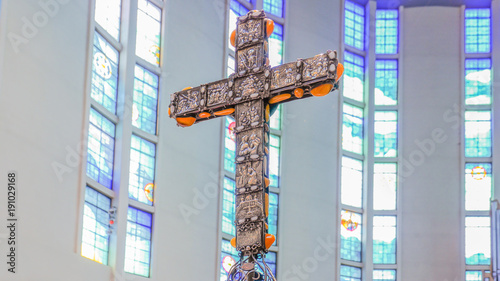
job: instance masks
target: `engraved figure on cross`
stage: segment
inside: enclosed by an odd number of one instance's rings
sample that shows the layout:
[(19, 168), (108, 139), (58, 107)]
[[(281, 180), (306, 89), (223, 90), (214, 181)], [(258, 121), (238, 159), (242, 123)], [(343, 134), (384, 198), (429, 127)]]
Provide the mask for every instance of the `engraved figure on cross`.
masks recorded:
[(236, 237), (232, 239), (231, 243), (239, 253), (241, 259), (229, 270), (228, 281), (248, 281), (253, 280), (276, 281), (271, 270), (264, 260), (266, 254), (275, 240), (274, 235), (268, 233), (269, 199), (269, 127), (270, 116), (274, 109), (281, 103), (314, 96), (323, 96), (338, 88), (338, 82), (343, 72), (343, 66), (338, 61), (336, 52), (330, 51), (307, 59), (303, 59), (271, 68), (269, 64), (269, 46), (268, 39), (274, 30), (274, 22), (266, 17), (264, 11), (254, 10), (238, 18), (236, 30), (231, 34), (231, 42), (236, 51), (235, 72), (229, 78), (192, 88), (187, 88), (171, 95), (171, 103), (169, 109), (169, 116), (176, 119), (178, 126), (187, 127), (196, 123), (231, 114), (235, 118), (236, 152), (235, 224), (236, 228)]

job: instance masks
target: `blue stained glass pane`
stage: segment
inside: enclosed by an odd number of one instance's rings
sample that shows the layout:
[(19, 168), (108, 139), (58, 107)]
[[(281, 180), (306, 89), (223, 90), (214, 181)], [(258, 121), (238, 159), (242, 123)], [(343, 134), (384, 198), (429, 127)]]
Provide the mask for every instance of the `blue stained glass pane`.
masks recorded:
[(225, 170), (230, 172), (235, 173), (235, 149), (236, 149), (234, 129), (235, 125), (235, 120), (230, 117), (226, 117), (225, 126), (225, 140), (224, 138), (225, 143), (224, 164), (224, 166)]
[(465, 157), (490, 157), (491, 155), (492, 138), (491, 137), (491, 111), (465, 111)]
[(492, 163), (465, 163), (465, 207), (467, 211), (490, 211), (490, 202), (492, 194)]
[(489, 53), (491, 50), (491, 16), (490, 9), (489, 8), (485, 9), (465, 9), (465, 49), (466, 53)]
[(377, 54), (398, 54), (398, 10), (376, 10), (376, 33), (375, 50)]
[(119, 55), (118, 51), (111, 46), (99, 33), (95, 32), (93, 52), (92, 75), (91, 96), (94, 100), (103, 106), (108, 110), (114, 114), (116, 113), (116, 103), (118, 84), (118, 69)]
[(374, 270), (373, 273), (373, 281), (396, 281), (396, 270)]
[(466, 271), (465, 281), (483, 281), (482, 272), (483, 271)]
[(85, 200), (83, 222), (82, 244), (81, 255), (97, 262), (107, 265), (108, 261), (109, 239), (107, 232), (109, 228), (109, 218), (108, 211), (111, 206), (111, 199), (97, 191), (87, 186), (85, 194)]
[(361, 275), (362, 273), (361, 268), (354, 267), (345, 265), (341, 265), (340, 272), (340, 281), (361, 281)]
[(373, 221), (373, 264), (396, 264), (396, 216), (374, 216)]
[(491, 59), (466, 59), (465, 64), (465, 103), (469, 105), (487, 105), (491, 104)]
[(270, 186), (275, 187), (279, 187), (280, 167), (280, 137), (275, 135), (270, 135), (269, 159), (269, 170)]
[(276, 266), (277, 256), (276, 252), (268, 252), (266, 255), (266, 256), (265, 260), (267, 264), (270, 268), (273, 273), (274, 276), (277, 277), (276, 272)]
[(119, 40), (120, 25), (121, 11), (121, 0), (96, 0), (95, 5), (95, 18), (96, 22), (108, 32), (111, 36), (117, 40)]
[(465, 256), (467, 265), (489, 265), (491, 262), (490, 237), (490, 217), (465, 217)]
[(397, 60), (377, 60), (375, 66), (375, 97), (374, 99), (375, 105), (396, 105), (398, 97), (398, 64)]
[[(226, 257), (232, 257), (232, 258), (236, 263), (239, 259), (239, 252), (233, 247), (232, 246), (229, 241), (223, 239), (221, 245), (221, 254), (220, 281), (227, 281), (227, 273), (225, 269), (224, 268), (224, 262)], [(226, 259), (227, 265), (226, 263), (226, 268), (230, 268), (231, 264), (227, 261), (231, 259)]]
[(350, 98), (357, 101), (364, 102), (364, 58), (349, 52), (344, 52), (344, 64), (345, 68), (344, 79), (344, 84), (343, 93), (344, 97)]
[(283, 7), (284, 1), (282, 0), (264, 0), (263, 2), (263, 6), (264, 10), (266, 13), (270, 13), (279, 17), (283, 17)]
[(234, 222), (235, 218), (235, 195), (234, 191), (235, 187), (235, 181), (229, 178), (225, 177), (224, 179), (223, 194), (223, 205), (222, 230), (223, 232), (234, 236), (236, 235), (235, 230)]
[(136, 54), (140, 57), (152, 64), (159, 66), (160, 64), (161, 28), (162, 12), (160, 8), (159, 8), (151, 2), (146, 0), (138, 0), (137, 23), (136, 46)]
[(342, 204), (348, 205), (361, 208), (362, 207), (363, 169), (363, 162), (359, 160), (343, 156), (342, 159), (341, 182), (341, 200)]
[(361, 262), (362, 258), (362, 220), (362, 215), (355, 213), (342, 210), (341, 215), (341, 245), (340, 254), (342, 259), (359, 262)]
[(349, 105), (350, 104), (343, 104), (343, 119), (342, 142), (342, 149), (353, 152), (359, 154), (363, 155), (363, 111), (361, 108)]
[(360, 50), (364, 50), (365, 24), (365, 11), (364, 7), (355, 3), (350, 1), (345, 1), (345, 44), (356, 48)]
[[(277, 237), (278, 217), (278, 208), (279, 194), (269, 192), (269, 209), (268, 224), (269, 226), (268, 233), (275, 235), (276, 239), (278, 236)], [(274, 244), (275, 246), (277, 242), (277, 239)]]
[(396, 210), (397, 200), (397, 163), (375, 163), (373, 171), (374, 172), (373, 179), (373, 210)]
[(374, 142), (374, 147), (375, 145), (374, 154), (375, 157), (397, 157), (397, 111), (376, 111), (374, 117), (374, 135), (375, 133)]
[[(237, 17), (247, 14), (250, 11), (237, 1), (235, 0), (231, 0), (230, 3), (229, 24), (229, 34), (233, 33), (231, 32), (236, 29)], [(228, 36), (228, 46), (231, 50), (235, 50), (233, 46), (232, 46)]]
[(104, 186), (111, 189), (112, 187), (114, 152), (114, 147), (115, 125), (102, 115), (92, 108), (90, 111), (90, 117), (88, 143), (87, 170), (87, 175)]
[(136, 65), (135, 70), (134, 91), (133, 95), (132, 116), (132, 124), (136, 127), (145, 131), (151, 134), (156, 134), (157, 115), (158, 97), (158, 76), (138, 65)]
[(152, 214), (130, 207), (128, 208), (126, 241), (125, 258), (125, 272), (142, 276), (149, 277), (150, 265), (151, 237)]
[(270, 37), (269, 40), (269, 53), (270, 65), (273, 66), (277, 66), (282, 64), (283, 58), (283, 26), (277, 23), (275, 23), (274, 31)]
[(135, 135), (132, 135), (131, 143), (130, 162), (129, 185), (129, 198), (136, 200), (149, 205), (153, 205), (153, 199), (155, 172), (155, 160), (156, 148), (155, 144), (145, 140)]

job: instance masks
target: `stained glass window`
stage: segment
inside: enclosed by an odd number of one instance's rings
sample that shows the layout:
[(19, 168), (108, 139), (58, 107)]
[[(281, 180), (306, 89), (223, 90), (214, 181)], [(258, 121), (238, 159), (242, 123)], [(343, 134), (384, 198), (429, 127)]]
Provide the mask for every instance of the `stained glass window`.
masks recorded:
[(397, 155), (397, 111), (376, 111), (374, 114), (374, 136), (374, 147), (375, 145), (374, 154), (375, 157), (396, 157)]
[(112, 187), (113, 172), (115, 125), (102, 115), (95, 110), (91, 108), (90, 113), (89, 133), (88, 140), (87, 171), (87, 175), (104, 186), (111, 189)]
[(131, 143), (130, 160), (129, 189), (129, 197), (140, 202), (150, 205), (153, 205), (153, 199), (155, 172), (155, 160), (156, 148), (155, 144), (150, 142), (135, 135), (132, 135)]
[(348, 205), (361, 208), (362, 206), (362, 198), (363, 176), (363, 162), (359, 160), (343, 156), (342, 159), (341, 184), (341, 200), (342, 204)]
[(236, 148), (234, 128), (235, 128), (235, 120), (230, 117), (226, 117), (225, 126), (225, 144), (224, 163), (224, 167), (226, 171), (233, 173), (235, 173), (235, 152)]
[[(276, 239), (278, 236), (277, 237), (278, 217), (278, 207), (279, 195), (275, 193), (270, 192), (269, 195), (269, 209), (268, 224), (269, 226), (268, 233), (275, 235)], [(275, 246), (277, 241), (277, 239), (274, 244)]]
[(374, 166), (373, 191), (373, 206), (374, 210), (396, 210), (396, 203), (397, 185), (396, 181), (397, 177), (397, 163), (375, 163)]
[(95, 32), (93, 53), (92, 74), (91, 97), (97, 102), (114, 114), (116, 113), (116, 104), (118, 84), (118, 69), (119, 55), (118, 51), (111, 46), (99, 33)]
[(373, 216), (373, 264), (396, 264), (396, 216)]
[(341, 265), (340, 272), (340, 281), (359, 281), (363, 280), (361, 278), (362, 273), (361, 268), (354, 267), (345, 265)]
[(95, 5), (95, 21), (108, 32), (111, 36), (117, 40), (119, 40), (120, 27), (121, 9), (121, 0), (96, 0)]
[(234, 194), (235, 186), (235, 181), (225, 176), (223, 184), (223, 208), (222, 213), (223, 211), (222, 222), (222, 232), (235, 236), (235, 229), (234, 225), (235, 215), (235, 192)]
[(375, 105), (396, 105), (398, 96), (398, 64), (397, 60), (376, 60), (375, 67), (375, 80), (374, 101)]
[(108, 212), (111, 206), (111, 199), (91, 188), (87, 186), (85, 193), (85, 200), (83, 222), (82, 244), (81, 255), (97, 262), (107, 265), (108, 261), (109, 237), (107, 233), (109, 226), (109, 217)]
[[(237, 29), (236, 28), (237, 21), (237, 17), (247, 14), (250, 11), (237, 1), (235, 0), (231, 0), (230, 3), (229, 24), (229, 34), (231, 34), (233, 30)], [(228, 42), (228, 46), (231, 50), (235, 51), (235, 49), (231, 44), (229, 39)]]
[(491, 111), (465, 111), (465, 157), (491, 157), (491, 148), (492, 144), (491, 137)]
[(362, 57), (346, 51), (344, 54), (345, 55), (344, 60), (345, 71), (344, 76), (344, 83), (343, 96), (357, 101), (364, 102), (364, 58)]
[(360, 50), (364, 50), (365, 24), (365, 8), (362, 6), (350, 1), (345, 1), (345, 44), (356, 48)]
[(465, 9), (465, 49), (466, 53), (486, 53), (490, 52), (491, 48), (491, 16), (490, 9)]
[(359, 154), (363, 154), (363, 111), (361, 108), (347, 104), (343, 104), (343, 118), (342, 141), (342, 149), (353, 152)]
[(341, 248), (340, 250), (342, 259), (354, 261), (361, 262), (362, 254), (362, 215), (348, 211), (342, 210), (341, 215)]
[(275, 187), (279, 187), (279, 179), (280, 157), (280, 137), (275, 135), (270, 135), (269, 158), (269, 172), (270, 186)]
[(467, 211), (486, 211), (490, 209), (490, 203), (492, 192), (492, 163), (465, 163), (465, 207)]
[(375, 50), (377, 54), (398, 54), (398, 10), (376, 10), (376, 43)]
[[(222, 241), (221, 248), (221, 256), (220, 281), (227, 281), (227, 274), (228, 274), (226, 270), (230, 268), (232, 266), (231, 264), (233, 260), (236, 262), (239, 260), (239, 252), (233, 247), (232, 246), (229, 241), (223, 239)], [(229, 256), (234, 260), (228, 259), (224, 259)]]
[(152, 214), (130, 207), (128, 208), (126, 241), (125, 260), (125, 272), (126, 272), (146, 277), (149, 277), (150, 262), (152, 219)]
[(466, 274), (465, 281), (483, 281), (482, 272), (483, 271), (466, 271)]
[(264, 10), (266, 13), (270, 13), (279, 17), (284, 17), (283, 13), (284, 1), (282, 0), (263, 0), (263, 6)]
[(373, 281), (396, 281), (396, 270), (374, 270), (373, 273)]
[(465, 249), (466, 265), (489, 265), (491, 261), (490, 240), (490, 217), (474, 217), (470, 216), (465, 218), (465, 243), (466, 241)]
[(270, 125), (271, 129), (280, 130), (281, 130), (281, 115), (282, 104), (278, 105), (276, 109), (272, 115), (270, 119)]
[(149, 62), (154, 65), (160, 66), (161, 40), (161, 22), (162, 14), (161, 9), (149, 1), (145, 0), (139, 0), (138, 3), (136, 49), (136, 55)]
[(132, 125), (151, 134), (156, 134), (157, 113), (158, 99), (158, 84), (159, 80), (158, 76), (138, 65), (136, 65), (135, 70), (134, 91), (133, 95), (132, 116)]
[(283, 56), (283, 26), (277, 23), (275, 23), (274, 31), (270, 37), (269, 40), (269, 53), (270, 65), (273, 66), (281, 65), (282, 64)]
[(466, 59), (465, 64), (465, 103), (469, 105), (487, 105), (491, 104), (491, 59)]

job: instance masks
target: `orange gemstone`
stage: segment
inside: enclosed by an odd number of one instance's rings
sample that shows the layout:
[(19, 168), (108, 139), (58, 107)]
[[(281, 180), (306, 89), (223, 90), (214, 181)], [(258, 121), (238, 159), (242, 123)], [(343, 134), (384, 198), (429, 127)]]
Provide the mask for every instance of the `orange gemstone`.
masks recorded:
[(331, 90), (333, 87), (333, 85), (329, 83), (325, 83), (325, 84), (320, 85), (311, 90), (311, 94), (314, 96), (324, 96), (328, 94)]
[(230, 242), (233, 247), (236, 248), (236, 237), (232, 238)]
[(233, 108), (227, 108), (229, 109), (225, 109), (220, 111), (214, 112), (214, 115), (218, 116), (222, 116), (231, 114), (236, 110)]
[(267, 37), (270, 37), (274, 30), (274, 21), (270, 19), (266, 19), (266, 33)]
[(267, 178), (265, 178), (265, 186), (268, 187), (269, 187), (270, 183), (270, 180)]
[(304, 94), (304, 90), (302, 88), (298, 88), (294, 90), (294, 93), (295, 97), (300, 98), (302, 98)]
[(266, 104), (265, 112), (265, 116), (266, 122), (269, 122), (270, 118), (270, 108), (269, 103), (267, 106)]
[(276, 239), (274, 235), (270, 234), (266, 234), (265, 241), (265, 245), (267, 250), (268, 249), (272, 246)]
[(201, 118), (207, 118), (211, 116), (211, 114), (207, 112), (202, 112), (198, 114), (198, 117)]
[(270, 65), (270, 61), (269, 58), (266, 58), (266, 66), (269, 66)]
[(273, 104), (289, 99), (291, 96), (291, 94), (290, 94), (286, 93), (288, 94), (282, 94), (274, 97), (269, 100), (269, 104)]
[(179, 117), (177, 118), (176, 118), (178, 125), (182, 127), (188, 127), (194, 124), (196, 120), (196, 118), (192, 117)]
[(230, 37), (230, 41), (232, 46), (235, 47), (236, 39), (236, 30), (233, 30)]
[(192, 87), (187, 87), (183, 89), (182, 90), (182, 91), (192, 89)]
[(169, 107), (168, 111), (168, 115), (171, 116), (171, 108)]
[(343, 74), (344, 70), (344, 66), (340, 63), (338, 63), (337, 68), (337, 75), (336, 82), (340, 79)]

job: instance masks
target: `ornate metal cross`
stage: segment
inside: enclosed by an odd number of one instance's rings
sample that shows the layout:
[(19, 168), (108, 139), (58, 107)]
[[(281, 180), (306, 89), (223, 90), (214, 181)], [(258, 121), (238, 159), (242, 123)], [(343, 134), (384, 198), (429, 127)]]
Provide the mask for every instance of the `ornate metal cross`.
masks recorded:
[(276, 238), (267, 232), (267, 220), (269, 213), (269, 174), (268, 163), (269, 151), (270, 115), (279, 103), (315, 96), (323, 96), (338, 88), (338, 81), (343, 71), (343, 66), (337, 61), (337, 53), (331, 51), (306, 59), (299, 59), (295, 62), (285, 64), (271, 68), (268, 59), (269, 48), (268, 39), (274, 28), (274, 22), (266, 17), (264, 11), (254, 10), (238, 18), (236, 30), (231, 34), (231, 42), (236, 49), (236, 72), (226, 79), (202, 85), (195, 88), (187, 88), (171, 95), (169, 114), (171, 118), (175, 118), (179, 126), (187, 127), (199, 122), (226, 115), (231, 115), (235, 118), (236, 150), (236, 185), (235, 192), (236, 198), (235, 215), (236, 237), (230, 242), (240, 253), (240, 259), (230, 270), (228, 280), (276, 280), (263, 258)]

